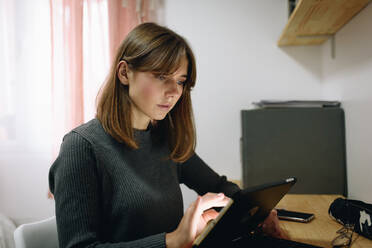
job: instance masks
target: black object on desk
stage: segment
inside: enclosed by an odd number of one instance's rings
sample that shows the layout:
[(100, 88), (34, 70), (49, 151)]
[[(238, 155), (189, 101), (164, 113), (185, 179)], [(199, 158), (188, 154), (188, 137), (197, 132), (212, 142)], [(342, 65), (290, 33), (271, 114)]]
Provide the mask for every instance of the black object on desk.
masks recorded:
[(347, 196), (345, 136), (344, 112), (342, 108), (334, 107), (330, 108), (266, 108), (241, 111), (242, 134), (241, 143), (243, 182), (244, 187), (260, 184), (266, 181), (274, 181), (287, 176), (294, 176), (299, 180), (289, 193), (312, 194), (340, 194)]
[(315, 215), (311, 213), (307, 213), (295, 211), (292, 211), (284, 209), (276, 209), (278, 218), (281, 220), (285, 220), (298, 222), (305, 223), (310, 222), (313, 218), (314, 220)]

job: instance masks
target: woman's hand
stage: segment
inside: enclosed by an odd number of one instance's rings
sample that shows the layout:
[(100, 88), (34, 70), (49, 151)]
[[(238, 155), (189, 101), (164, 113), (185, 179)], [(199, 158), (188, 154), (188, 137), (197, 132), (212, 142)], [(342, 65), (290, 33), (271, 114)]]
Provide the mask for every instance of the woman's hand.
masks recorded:
[(229, 199), (222, 194), (207, 193), (203, 196), (198, 196), (197, 200), (191, 204), (189, 208), (186, 210), (185, 214), (177, 228), (174, 232), (166, 234), (166, 248), (172, 248), (191, 247), (192, 243), (195, 239), (202, 231), (209, 221), (217, 217), (219, 213), (211, 208), (213, 207), (223, 207), (228, 203)]
[(274, 208), (274, 210), (272, 210), (270, 214), (264, 221), (261, 226), (262, 226), (262, 231), (266, 234), (277, 238), (288, 239), (287, 235), (284, 232), (280, 227), (279, 222), (279, 220), (277, 216), (277, 212)]

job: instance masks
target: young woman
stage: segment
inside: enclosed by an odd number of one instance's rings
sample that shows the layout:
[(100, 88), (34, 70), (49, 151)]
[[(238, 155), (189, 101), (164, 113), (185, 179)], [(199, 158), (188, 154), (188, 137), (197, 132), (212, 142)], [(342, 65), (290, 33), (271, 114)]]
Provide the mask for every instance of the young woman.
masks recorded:
[[(217, 212), (209, 208), (227, 205), (228, 198), (240, 188), (216, 173), (201, 160), (195, 152), (195, 134), (190, 93), (195, 84), (196, 70), (194, 55), (186, 41), (180, 36), (167, 28), (151, 23), (144, 23), (132, 30), (120, 46), (110, 72), (99, 95), (96, 118), (74, 129), (64, 137), (59, 155), (50, 170), (49, 179), (50, 187), (55, 199), (57, 225), (60, 247), (189, 247), (208, 221), (217, 216)], [(201, 195), (184, 213), (180, 183), (183, 183)], [(278, 236), (281, 232), (274, 212), (265, 222), (267, 232)]]

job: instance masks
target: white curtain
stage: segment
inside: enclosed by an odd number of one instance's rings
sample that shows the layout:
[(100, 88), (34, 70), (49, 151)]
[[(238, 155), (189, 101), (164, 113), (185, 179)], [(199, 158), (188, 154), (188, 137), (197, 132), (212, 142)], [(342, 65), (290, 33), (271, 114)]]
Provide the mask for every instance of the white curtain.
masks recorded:
[(48, 186), (48, 172), (52, 158), (51, 119), (51, 55), (49, 2), (45, 0), (35, 0), (31, 1), (21, 0), (0, 0), (0, 133), (0, 213), (9, 217), (17, 224), (43, 218), (53, 214), (54, 206), (46, 197)]
[(84, 1), (83, 16), (83, 44), (84, 50), (83, 54), (84, 68), (83, 75), (84, 121), (88, 121), (94, 117), (96, 112), (95, 99), (98, 92), (108, 73), (110, 64), (109, 51), (108, 10), (107, 2), (99, 0), (91, 0), (88, 2)]
[(14, 5), (12, 1), (0, 0), (0, 59), (0, 76), (1, 74), (0, 86), (0, 142), (2, 141), (15, 139), (15, 132), (14, 128), (15, 114), (14, 98), (15, 90), (15, 57), (12, 55), (15, 50), (15, 38), (14, 17), (15, 19)]

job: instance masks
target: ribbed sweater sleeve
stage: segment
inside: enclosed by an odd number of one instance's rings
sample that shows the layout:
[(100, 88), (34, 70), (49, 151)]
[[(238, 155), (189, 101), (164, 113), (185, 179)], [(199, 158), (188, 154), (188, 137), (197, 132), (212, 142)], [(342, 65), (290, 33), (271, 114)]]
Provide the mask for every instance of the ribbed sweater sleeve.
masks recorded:
[(226, 195), (230, 197), (240, 189), (237, 185), (229, 181), (227, 181), (226, 176), (220, 176), (213, 170), (195, 153), (195, 154), (185, 162), (178, 165), (178, 174), (180, 183), (183, 183), (190, 188), (196, 191), (200, 195), (210, 192), (218, 193), (222, 192)]
[(102, 187), (99, 183), (100, 179), (99, 171), (97, 167), (96, 159), (91, 144), (78, 133), (72, 132), (65, 136), (61, 147), (59, 156), (51, 168), (49, 176), (50, 188), (55, 197), (58, 235), (60, 248), (82, 247), (113, 248), (126, 248), (135, 247), (152, 248), (165, 247), (165, 233), (161, 233), (136, 240), (128, 242), (109, 243), (102, 238), (104, 230), (102, 230), (103, 222), (102, 197)]

